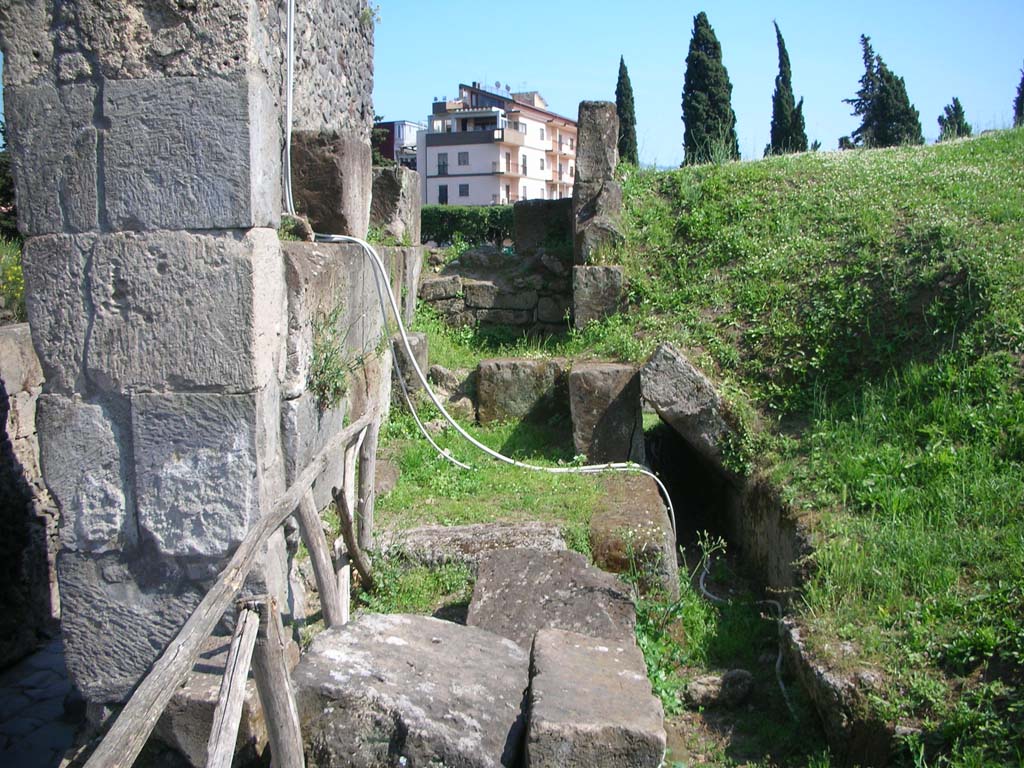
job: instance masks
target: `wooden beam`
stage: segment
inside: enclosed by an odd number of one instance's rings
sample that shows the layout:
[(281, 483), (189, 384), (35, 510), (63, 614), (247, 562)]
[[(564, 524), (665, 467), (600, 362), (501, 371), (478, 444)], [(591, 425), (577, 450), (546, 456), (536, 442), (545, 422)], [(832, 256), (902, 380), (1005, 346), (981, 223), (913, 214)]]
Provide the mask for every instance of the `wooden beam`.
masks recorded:
[(229, 651), (208, 741), (206, 768), (230, 768), (234, 755), (245, 696), (246, 684), (260, 623), (259, 613), (253, 607), (245, 606), (239, 612), (236, 629)]
[(173, 694), (193, 667), (205, 641), (244, 583), (256, 556), (269, 537), (294, 510), (313, 483), (324, 471), (332, 454), (351, 443), (373, 419), (374, 411), (364, 415), (332, 437), (301, 473), (295, 481), (247, 533), (217, 580), (136, 689), (127, 703), (87, 762), (85, 768), (130, 768), (147, 740)]
[(285, 639), (275, 601), (270, 597), (260, 614), (259, 631), (253, 658), (253, 671), (260, 697), (270, 744), (272, 765), (276, 768), (305, 768), (300, 724), (285, 653)]
[(344, 489), (333, 488), (332, 492), (338, 512), (342, 537), (350, 560), (361, 577), (364, 589), (371, 592), (374, 587), (371, 564), (364, 552), (360, 549), (355, 534), (352, 516), (352, 504)]
[(330, 627), (343, 624), (342, 604), (335, 572), (320, 518), (316, 506), (312, 491), (308, 491), (303, 497), (296, 514), (302, 539), (309, 553), (319, 595), (325, 626)]
[(363, 551), (373, 550), (374, 517), (375, 505), (375, 473), (380, 422), (376, 419), (369, 427), (360, 448), (359, 465), (359, 495), (357, 507), (358, 543)]

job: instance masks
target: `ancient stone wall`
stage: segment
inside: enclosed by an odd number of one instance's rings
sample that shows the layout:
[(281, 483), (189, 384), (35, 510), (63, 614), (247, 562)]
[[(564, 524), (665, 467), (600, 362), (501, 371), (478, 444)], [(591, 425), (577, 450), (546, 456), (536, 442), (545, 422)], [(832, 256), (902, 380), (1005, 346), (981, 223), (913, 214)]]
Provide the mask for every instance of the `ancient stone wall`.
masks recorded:
[[(339, 421), (328, 414), (312, 427), (301, 422), (289, 404), (305, 395), (296, 337), (308, 332), (276, 231), (282, 205), (284, 5), (261, 0), (168, 3), (163, 0), (37, 0), (6, 3), (0, 10), (0, 40), (5, 54), (4, 97), (22, 235), (29, 321), (46, 382), (37, 407), (42, 473), (63, 514), (58, 565), (68, 670), (92, 705), (121, 702), (184, 621), (240, 540), (284, 488), (312, 435)], [(310, 0), (299, 4), (295, 122), (302, 129), (345, 136), (350, 163), (340, 170), (347, 210), (369, 211), (372, 27), (363, 0)], [(349, 281), (344, 308), (335, 318), (340, 333), (378, 294), (352, 252), (325, 259)], [(272, 593), (288, 611), (286, 543), (279, 532), (247, 588)], [(364, 398), (341, 408), (368, 408), (386, 397), (389, 376), (369, 373)], [(352, 336), (365, 346), (375, 330), (367, 319)], [(390, 365), (385, 354), (372, 364)]]

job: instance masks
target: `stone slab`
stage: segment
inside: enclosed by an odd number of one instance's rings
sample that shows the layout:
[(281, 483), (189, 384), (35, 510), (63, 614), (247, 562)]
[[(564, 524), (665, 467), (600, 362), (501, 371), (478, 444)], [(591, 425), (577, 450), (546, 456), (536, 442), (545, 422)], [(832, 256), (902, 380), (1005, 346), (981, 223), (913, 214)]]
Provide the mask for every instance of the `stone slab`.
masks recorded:
[(488, 768), (518, 765), (524, 726), (523, 700), (528, 681), (528, 655), (518, 645), (489, 632), (422, 616), (363, 614), (344, 627), (330, 629), (318, 635), (293, 673), (309, 768), (337, 766), (443, 765)]
[[(281, 435), (286, 483), (290, 484), (324, 446), (331, 436), (344, 429), (348, 402), (344, 398), (338, 407), (321, 410), (314, 393), (307, 391), (297, 397), (280, 402), (281, 422)], [(332, 487), (341, 487), (344, 471), (344, 451), (338, 451), (329, 460), (324, 470), (314, 483), (312, 488), (317, 508), (324, 509), (333, 502)]]
[(63, 635), (68, 668), (74, 683), (88, 702), (115, 703), (124, 700), (177, 632), (200, 601), (206, 590), (188, 582), (181, 571), (163, 560), (148, 557), (127, 564), (116, 554), (91, 554), (63, 550), (57, 560), (62, 602), (61, 630)]
[(530, 419), (542, 421), (569, 416), (567, 384), (565, 373), (565, 361), (557, 359), (498, 358), (481, 361), (478, 367), (477, 385), (478, 418), (481, 423), (497, 421)]
[(41, 465), (46, 484), (62, 510), (60, 533), (62, 546), (77, 550), (98, 552), (119, 548), (134, 541), (134, 525), (129, 525), (129, 508), (124, 489), (127, 484), (119, 440), (125, 430), (117, 425), (115, 414), (101, 405), (62, 395), (40, 395), (37, 410)]
[(372, 185), (371, 151), (369, 136), (360, 131), (334, 130), (309, 131), (293, 130), (291, 155), (293, 194), (297, 211), (309, 219), (315, 231), (319, 232), (365, 238), (369, 227)]
[(508, 290), (489, 281), (463, 279), (462, 283), (465, 303), (467, 307), (479, 309), (495, 309), (532, 310), (538, 304), (538, 293), (533, 290), (524, 290), (518, 291)]
[(228, 78), (164, 77), (106, 81), (103, 91), (103, 118), (108, 126), (104, 133), (103, 162), (105, 215), (110, 226), (118, 230), (277, 227), (280, 211), (280, 124), (276, 106), (265, 82), (260, 77), (239, 75)]
[(687, 359), (683, 353), (670, 343), (662, 343), (641, 370), (643, 397), (666, 423), (670, 425), (690, 446), (720, 470), (725, 470), (722, 461), (723, 446), (733, 431), (725, 418), (725, 406), (711, 381)]
[[(395, 392), (392, 398), (397, 402), (403, 402), (398, 377), (401, 375), (410, 394), (424, 388), (412, 365), (404, 343), (400, 335), (395, 335), (391, 340), (394, 358), (394, 365), (392, 373), (395, 384)], [(408, 332), (407, 336), (413, 353), (413, 358), (422, 372), (426, 375), (428, 370), (428, 337), (426, 333), (418, 332)]]
[(645, 592), (660, 591), (672, 601), (679, 598), (679, 578), (675, 537), (665, 504), (654, 479), (638, 473), (616, 473), (602, 477), (602, 492), (590, 521), (590, 541), (594, 564), (609, 572), (621, 574), (636, 566), (641, 576), (639, 587)]
[(399, 531), (382, 532), (379, 537), (382, 544), (388, 553), (399, 553), (410, 559), (432, 567), (451, 562), (475, 564), (494, 550), (526, 548), (545, 551), (561, 551), (567, 549), (558, 525), (533, 521), (526, 522), (486, 523), (455, 526), (425, 526)]
[(432, 302), (445, 299), (462, 298), (462, 281), (458, 275), (429, 277), (421, 282), (419, 288), (419, 299)]
[(384, 235), (392, 238), (399, 243), (419, 246), (421, 239), (421, 211), (422, 201), (420, 176), (416, 171), (400, 166), (373, 168), (372, 195), (370, 213), (370, 226), (379, 228)]
[(541, 629), (534, 640), (531, 659), (530, 706), (525, 765), (531, 768), (617, 768), (621, 766), (656, 768), (662, 764), (666, 747), (663, 710), (660, 701), (653, 696), (642, 652), (633, 644), (621, 644), (556, 629)]
[(62, 232), (82, 232), (98, 227), (97, 166), (97, 132), (94, 126), (96, 87), (91, 84), (69, 85), (58, 88), (47, 84), (9, 87), (4, 88), (5, 112), (16, 192), (19, 230), (26, 236)]
[(572, 417), (574, 446), (577, 454), (585, 454), (591, 463), (630, 461), (642, 464), (644, 460), (644, 445), (640, 381), (637, 369), (633, 365), (605, 362), (580, 362), (575, 364), (568, 377), (569, 398)]
[(619, 123), (614, 103), (602, 101), (581, 101), (579, 107), (576, 164), (576, 183), (605, 180), (613, 178), (618, 162), (618, 135)]
[(548, 552), (528, 549), (494, 550), (479, 561), (477, 579), (467, 617), (467, 623), (509, 638), (524, 648), (530, 648), (535, 633), (542, 628), (558, 628), (626, 644), (634, 644), (635, 609), (626, 587), (618, 578), (589, 565), (584, 555), (569, 551)]
[(256, 397), (248, 395), (190, 394), (150, 394), (131, 397), (134, 468), (140, 533), (163, 554), (219, 559), (239, 544), (253, 521), (259, 516), (261, 500), (257, 451), (258, 422)]
[(44, 381), (42, 369), (33, 347), (28, 323), (20, 323), (0, 327), (0, 378), (9, 397), (21, 392), (28, 392), (42, 386)]
[(575, 327), (583, 329), (588, 324), (618, 313), (623, 306), (624, 272), (622, 266), (592, 266), (581, 265), (573, 267), (573, 319)]

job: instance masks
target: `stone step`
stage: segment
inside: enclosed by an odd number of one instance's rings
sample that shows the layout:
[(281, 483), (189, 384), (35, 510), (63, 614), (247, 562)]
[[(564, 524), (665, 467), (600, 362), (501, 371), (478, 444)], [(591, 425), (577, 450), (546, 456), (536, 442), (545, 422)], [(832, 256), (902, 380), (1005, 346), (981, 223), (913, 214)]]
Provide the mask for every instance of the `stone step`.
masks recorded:
[(618, 768), (622, 766), (658, 768), (664, 758), (666, 746), (663, 709), (659, 700), (653, 696), (642, 652), (632, 643), (619, 644), (557, 629), (541, 629), (535, 636), (532, 652), (526, 756), (526, 768)]
[(635, 608), (626, 586), (616, 577), (589, 565), (583, 555), (572, 551), (548, 552), (531, 549), (510, 549), (491, 552), (479, 561), (477, 579), (466, 622), (508, 638), (529, 649), (537, 631), (546, 628), (557, 628), (628, 645), (634, 644)]
[(324, 631), (317, 636), (293, 674), (308, 766), (412, 766), (443, 765), (487, 768), (518, 765), (525, 730), (524, 693), (528, 685), (528, 654), (514, 642), (478, 628), (467, 627), (423, 616), (363, 614), (345, 626)]
[(558, 526), (548, 523), (529, 521), (486, 523), (452, 526), (423, 526), (406, 530), (381, 532), (378, 537), (384, 554), (401, 554), (409, 559), (432, 567), (451, 562), (468, 564), (474, 566), (491, 552), (502, 549), (525, 548), (547, 551), (563, 551), (566, 546)]

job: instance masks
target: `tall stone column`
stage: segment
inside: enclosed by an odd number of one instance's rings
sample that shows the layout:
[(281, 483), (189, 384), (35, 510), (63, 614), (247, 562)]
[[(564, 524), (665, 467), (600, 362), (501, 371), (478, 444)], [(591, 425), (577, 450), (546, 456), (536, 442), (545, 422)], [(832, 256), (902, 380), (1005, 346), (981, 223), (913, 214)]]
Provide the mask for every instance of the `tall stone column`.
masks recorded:
[[(280, 386), (287, 319), (283, 262), (276, 232), (281, 208), (283, 11), (268, 0), (11, 0), (0, 9), (0, 37), (5, 55), (4, 100), (17, 192), (29, 320), (46, 381), (37, 410), (43, 476), (63, 511), (58, 573), (62, 599), (62, 624), (69, 671), (89, 703), (122, 702), (180, 627), (242, 538), (285, 486), (280, 441)], [(284, 597), (283, 537), (269, 547), (253, 585)]]

